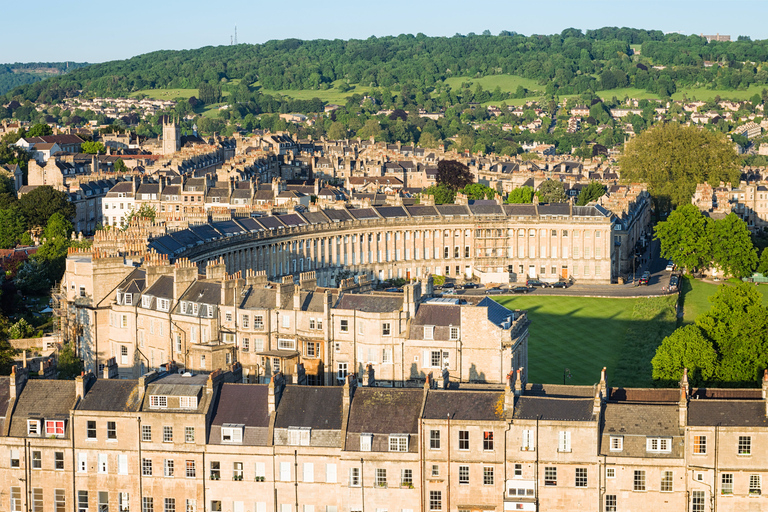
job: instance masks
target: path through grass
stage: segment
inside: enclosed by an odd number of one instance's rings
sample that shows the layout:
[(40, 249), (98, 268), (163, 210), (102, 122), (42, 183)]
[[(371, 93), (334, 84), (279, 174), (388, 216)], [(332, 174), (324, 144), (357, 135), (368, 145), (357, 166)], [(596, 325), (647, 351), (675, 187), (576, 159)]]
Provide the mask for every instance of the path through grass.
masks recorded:
[(537, 383), (563, 383), (564, 368), (568, 368), (572, 376), (565, 383), (590, 386), (599, 380), (601, 367), (607, 366), (610, 386), (651, 386), (651, 360), (663, 338), (675, 329), (674, 297), (629, 299), (541, 296), (520, 297), (502, 297), (497, 300), (508, 308), (527, 310), (531, 321), (529, 345), (529, 381)]

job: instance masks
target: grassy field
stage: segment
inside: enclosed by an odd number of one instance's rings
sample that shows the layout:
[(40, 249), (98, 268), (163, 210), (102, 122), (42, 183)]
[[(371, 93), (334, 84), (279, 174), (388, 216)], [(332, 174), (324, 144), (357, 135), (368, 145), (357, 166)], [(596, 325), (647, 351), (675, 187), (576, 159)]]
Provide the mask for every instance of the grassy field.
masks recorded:
[[(718, 285), (684, 277), (682, 281), (681, 294), (681, 299), (684, 310), (683, 324), (693, 323), (697, 316), (708, 311), (711, 306), (709, 299), (717, 290)], [(768, 285), (761, 285), (757, 288), (763, 297), (763, 305), (768, 306)]]
[(634, 88), (619, 88), (615, 89), (607, 90), (597, 92), (598, 96), (605, 101), (610, 100), (615, 96), (620, 102), (626, 97), (639, 100), (644, 99), (659, 99), (659, 96), (655, 94), (642, 89)]
[(527, 310), (531, 321), (529, 348), (529, 381), (537, 383), (562, 383), (565, 368), (569, 368), (572, 378), (566, 380), (568, 384), (591, 385), (599, 380), (601, 367), (607, 367), (610, 385), (651, 386), (651, 360), (658, 345), (675, 328), (674, 297), (639, 299), (619, 299), (543, 296), (503, 297), (498, 302), (510, 308)]
[(462, 83), (466, 82), (471, 83), (471, 87), (474, 91), (475, 86), (479, 84), (486, 90), (492, 92), (498, 86), (502, 92), (506, 92), (515, 93), (519, 85), (531, 91), (540, 91), (544, 88), (534, 80), (514, 75), (503, 74), (501, 75), (493, 75), (479, 78), (459, 77), (452, 77), (445, 80), (445, 83), (449, 85), (455, 90), (460, 88)]
[(696, 88), (692, 87), (679, 89), (672, 95), (672, 99), (677, 100), (682, 100), (685, 94), (690, 101), (694, 99), (702, 101), (708, 101), (713, 99), (719, 95), (722, 99), (739, 100), (744, 100), (749, 99), (756, 94), (760, 95), (761, 91), (767, 86), (761, 85), (753, 85), (745, 90), (720, 90), (716, 89), (712, 90), (704, 88)]

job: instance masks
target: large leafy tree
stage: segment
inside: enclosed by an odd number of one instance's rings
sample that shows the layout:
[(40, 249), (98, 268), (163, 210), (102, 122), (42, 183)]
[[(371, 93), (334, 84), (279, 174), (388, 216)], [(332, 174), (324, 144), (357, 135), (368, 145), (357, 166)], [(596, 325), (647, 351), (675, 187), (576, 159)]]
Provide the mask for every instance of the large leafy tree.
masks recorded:
[(437, 184), (424, 189), (421, 194), (425, 196), (431, 195), (434, 196), (435, 204), (450, 204), (454, 202), (455, 195), (455, 191), (443, 184)]
[(745, 222), (732, 212), (723, 219), (710, 223), (711, 235), (711, 247), (712, 261), (728, 276), (741, 277), (750, 276), (758, 263), (757, 251), (754, 246)]
[(15, 247), (22, 235), (26, 230), (25, 219), (17, 207), (10, 207), (12, 208), (0, 209), (0, 248), (7, 249)]
[(705, 130), (694, 126), (686, 126), (676, 123), (667, 123), (647, 130), (627, 144), (619, 161), (622, 179), (647, 183), (649, 191), (657, 202), (657, 206), (678, 205), (689, 203), (697, 184), (707, 182), (714, 186), (719, 186), (721, 182), (738, 183), (740, 175), (739, 159), (731, 143), (724, 134)]
[(597, 181), (593, 181), (581, 190), (577, 199), (576, 204), (582, 206), (598, 199), (606, 193), (607, 187), (603, 184)]
[(711, 342), (704, 335), (700, 328), (695, 325), (688, 325), (676, 330), (663, 340), (652, 360), (653, 378), (668, 382), (678, 381), (682, 376), (684, 368), (688, 368), (690, 381), (695, 385), (700, 385), (712, 379), (715, 375), (717, 368), (717, 354)]
[(496, 190), (491, 188), (486, 185), (479, 183), (474, 183), (467, 185), (462, 189), (462, 193), (466, 194), (469, 199), (477, 200), (488, 199), (493, 199), (496, 194)]
[(105, 146), (100, 142), (86, 141), (81, 144), (81, 152), (88, 154), (98, 154), (96, 153), (102, 154), (106, 152)]
[(533, 199), (534, 193), (534, 188), (527, 186), (522, 186), (511, 191), (508, 196), (506, 202), (514, 204), (531, 203)]
[(768, 274), (768, 246), (762, 250), (758, 266), (757, 271), (758, 272), (764, 275)]
[(455, 191), (463, 188), (468, 185), (473, 183), (474, 179), (467, 166), (460, 162), (453, 160), (441, 160), (438, 164), (438, 170), (436, 178), (437, 183), (445, 185)]
[(562, 203), (568, 201), (565, 193), (563, 184), (561, 182), (553, 180), (545, 180), (539, 187), (536, 194), (540, 202), (545, 203)]
[(19, 200), (19, 207), (27, 222), (27, 227), (30, 228), (41, 226), (45, 226), (50, 218), (56, 213), (60, 213), (67, 219), (73, 219), (75, 214), (75, 206), (69, 201), (66, 193), (61, 191), (56, 190), (50, 186), (45, 185), (37, 187), (28, 193), (24, 194)]
[(652, 362), (654, 378), (666, 381), (678, 379), (682, 373), (682, 368), (687, 367), (695, 376), (697, 384), (705, 383), (723, 385), (750, 385), (757, 382), (768, 365), (768, 309), (762, 303), (762, 296), (754, 287), (744, 283), (732, 284), (722, 284), (711, 298), (712, 308), (697, 318), (695, 324), (680, 328), (661, 343)]
[(691, 204), (686, 204), (675, 209), (669, 216), (667, 220), (657, 224), (655, 230), (655, 238), (661, 242), (661, 256), (671, 259), (678, 265), (690, 269), (696, 270), (708, 264), (711, 260), (711, 246), (708, 227), (711, 219), (704, 217), (697, 207)]

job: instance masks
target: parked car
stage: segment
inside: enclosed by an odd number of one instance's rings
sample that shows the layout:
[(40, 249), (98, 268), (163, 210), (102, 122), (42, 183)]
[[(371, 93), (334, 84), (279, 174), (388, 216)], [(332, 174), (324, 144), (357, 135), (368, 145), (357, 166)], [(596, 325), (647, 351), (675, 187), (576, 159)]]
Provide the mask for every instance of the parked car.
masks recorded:
[(677, 289), (679, 285), (679, 276), (674, 274), (670, 277), (669, 285), (669, 289), (672, 291)]
[(465, 283), (464, 285), (464, 289), (473, 289), (478, 288), (481, 286), (475, 283)]
[(639, 285), (649, 285), (650, 277), (650, 272), (646, 271), (642, 274), (642, 275), (639, 281)]
[(666, 271), (670, 271), (671, 272), (675, 270), (676, 266), (671, 259), (669, 261), (665, 269)]
[(518, 286), (513, 288), (512, 287), (512, 292), (516, 294), (523, 293), (529, 293), (535, 290), (535, 288), (527, 286)]
[(529, 287), (541, 287), (543, 288), (548, 286), (548, 284), (544, 282), (537, 279), (530, 279), (526, 281), (526, 286)]
[(441, 288), (446, 289), (453, 289), (455, 288), (455, 284), (453, 283), (444, 283), (443, 287)]
[(494, 287), (485, 289), (485, 293), (488, 294), (499, 294), (503, 293), (503, 291), (501, 287), (497, 286)]
[(550, 285), (553, 288), (568, 288), (569, 284), (568, 282), (564, 281), (557, 281), (559, 282), (555, 282)]

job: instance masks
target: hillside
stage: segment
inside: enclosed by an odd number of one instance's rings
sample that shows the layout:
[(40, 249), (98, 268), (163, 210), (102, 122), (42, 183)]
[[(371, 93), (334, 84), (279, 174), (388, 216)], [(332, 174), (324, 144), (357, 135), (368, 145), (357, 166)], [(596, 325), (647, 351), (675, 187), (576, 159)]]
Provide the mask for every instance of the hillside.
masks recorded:
[(0, 64), (0, 96), (15, 88), (24, 85), (41, 81), (47, 78), (59, 76), (75, 69), (89, 65), (87, 63), (61, 62), (53, 63), (26, 63)]
[[(324, 90), (354, 86), (398, 89), (404, 87), (426, 92), (436, 84), (454, 77), (485, 77), (495, 75), (514, 75), (537, 84), (543, 93), (550, 95), (580, 94), (590, 91), (638, 89), (666, 98), (681, 88), (745, 89), (752, 85), (768, 84), (768, 41), (707, 42), (705, 38), (634, 29), (608, 27), (585, 32), (569, 29), (560, 34), (524, 36), (512, 33), (442, 37), (404, 35), (360, 40), (284, 40), (255, 45), (220, 46), (181, 51), (159, 51), (124, 60), (92, 65), (42, 82), (22, 86), (5, 95), (7, 99), (30, 100), (55, 100), (82, 90), (86, 95), (117, 96), (148, 89), (197, 89), (203, 83), (226, 85), (237, 79), (244, 94), (256, 81), (264, 90)], [(525, 95), (525, 87), (521, 86), (516, 96)]]

